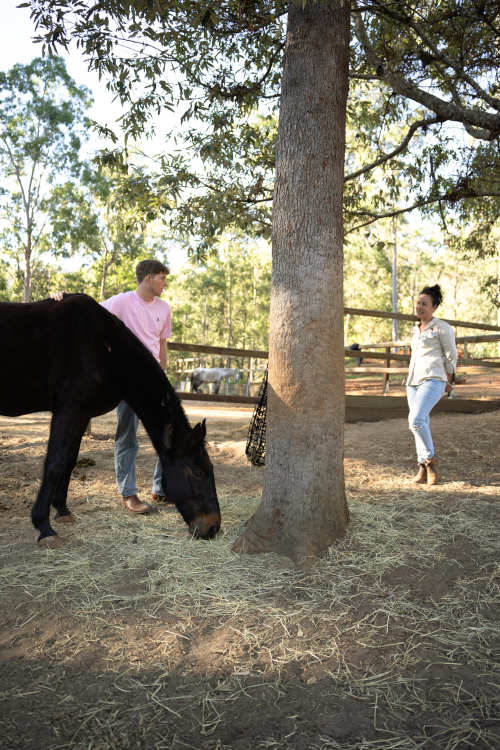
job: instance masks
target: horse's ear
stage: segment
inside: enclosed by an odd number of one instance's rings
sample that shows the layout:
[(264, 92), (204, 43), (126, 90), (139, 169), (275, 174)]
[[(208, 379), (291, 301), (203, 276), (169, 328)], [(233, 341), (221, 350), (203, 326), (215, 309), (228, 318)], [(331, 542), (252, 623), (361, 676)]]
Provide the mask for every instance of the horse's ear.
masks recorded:
[(193, 446), (203, 443), (206, 437), (206, 421), (205, 419), (200, 423), (196, 424), (192, 431), (192, 442)]
[(173, 425), (168, 423), (164, 425), (163, 442), (167, 450), (171, 450), (173, 446)]

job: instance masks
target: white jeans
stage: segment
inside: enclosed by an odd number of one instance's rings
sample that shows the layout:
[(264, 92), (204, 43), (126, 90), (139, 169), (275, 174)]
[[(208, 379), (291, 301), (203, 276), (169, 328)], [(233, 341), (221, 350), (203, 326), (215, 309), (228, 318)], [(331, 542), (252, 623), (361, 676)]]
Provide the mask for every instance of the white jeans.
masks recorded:
[(434, 449), (430, 427), (430, 412), (444, 394), (446, 385), (444, 381), (432, 378), (425, 380), (417, 386), (407, 386), (407, 398), (409, 406), (409, 428), (414, 436), (416, 448), (418, 463), (423, 463), (434, 456)]

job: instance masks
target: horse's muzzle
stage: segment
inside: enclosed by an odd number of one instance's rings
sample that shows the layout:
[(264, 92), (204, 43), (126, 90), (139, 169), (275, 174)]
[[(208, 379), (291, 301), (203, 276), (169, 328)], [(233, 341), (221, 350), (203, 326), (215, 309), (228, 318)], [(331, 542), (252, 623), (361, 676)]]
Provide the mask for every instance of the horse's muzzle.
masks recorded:
[(221, 520), (220, 514), (214, 513), (199, 516), (189, 524), (189, 529), (191, 533), (195, 538), (210, 539), (214, 538), (217, 534), (220, 528)]

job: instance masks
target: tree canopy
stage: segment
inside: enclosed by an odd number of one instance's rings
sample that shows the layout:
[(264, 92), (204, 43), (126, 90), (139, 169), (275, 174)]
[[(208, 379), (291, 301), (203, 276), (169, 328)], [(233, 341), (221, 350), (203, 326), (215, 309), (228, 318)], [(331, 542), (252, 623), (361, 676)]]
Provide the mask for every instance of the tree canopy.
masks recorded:
[[(172, 224), (197, 236), (203, 249), (226, 227), (236, 224), (246, 231), (269, 236), (275, 159), (275, 143), (288, 3), (283, 0), (226, 0), (218, 3), (163, 0), (103, 0), (97, 4), (79, 0), (31, 0), (32, 15), (46, 49), (52, 52), (74, 41), (128, 109), (122, 123), (128, 137), (139, 135), (159, 112), (179, 105), (184, 108), (183, 122), (189, 126), (177, 153), (159, 155), (159, 169), (173, 187), (186, 189), (177, 211), (168, 215)], [(374, 222), (380, 217), (397, 215), (416, 207), (444, 214), (466, 201), (492, 204), (489, 210), (497, 213), (500, 190), (500, 105), (498, 71), (500, 35), (496, 0), (426, 0), (417, 4), (403, 0), (351, 3), (350, 92), (348, 106), (344, 217), (347, 232)], [(195, 168), (186, 154), (187, 145), (197, 157)], [(381, 174), (384, 190), (370, 190), (370, 185), (381, 185)], [(400, 190), (402, 173), (405, 177), (405, 190)]]

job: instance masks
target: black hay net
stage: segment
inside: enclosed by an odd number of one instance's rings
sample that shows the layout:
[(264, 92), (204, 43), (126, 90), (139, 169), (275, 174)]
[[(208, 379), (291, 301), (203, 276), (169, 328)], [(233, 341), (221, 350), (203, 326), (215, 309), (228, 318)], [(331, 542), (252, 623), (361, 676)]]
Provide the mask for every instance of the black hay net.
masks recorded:
[(262, 466), (265, 464), (266, 442), (267, 404), (268, 369), (266, 368), (265, 374), (259, 389), (258, 398), (250, 424), (248, 433), (245, 453), (249, 461), (256, 466)]

